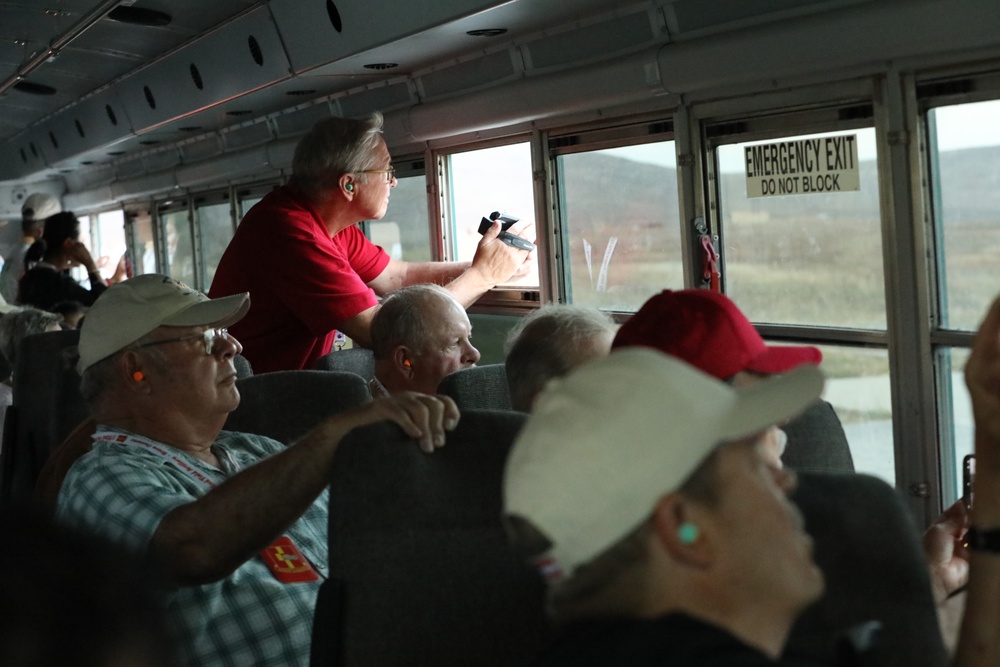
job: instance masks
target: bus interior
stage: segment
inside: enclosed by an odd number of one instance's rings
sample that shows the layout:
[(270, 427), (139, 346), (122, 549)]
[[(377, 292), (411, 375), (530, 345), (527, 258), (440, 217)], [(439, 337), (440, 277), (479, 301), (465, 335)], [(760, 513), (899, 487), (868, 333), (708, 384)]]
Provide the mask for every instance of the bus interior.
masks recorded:
[(126, 252), (134, 273), (162, 272), (204, 291), (243, 213), (272, 188), (286, 181), (296, 141), (320, 118), (382, 112), (398, 183), (384, 219), (362, 223), (366, 234), (398, 259), (470, 260), (480, 217), (503, 210), (535, 225), (537, 273), (486, 294), (471, 312), (484, 363), (501, 361), (503, 336), (519, 318), (542, 303), (574, 303), (610, 311), (620, 322), (662, 288), (715, 287), (731, 296), (769, 342), (818, 345), (829, 380), (825, 395), (843, 422), (856, 468), (893, 483), (925, 525), (960, 494), (961, 460), (972, 449), (971, 412), (960, 373), (979, 318), (1000, 286), (1000, 200), (1000, 77), (1000, 4), (992, 0), (643, 0), (438, 0), (429, 4), (388, 0), (46, 0), (14, 0), (0, 5), (0, 247), (5, 257), (20, 241), (20, 204), (33, 192), (53, 193), (85, 222), (84, 239), (109, 275)]

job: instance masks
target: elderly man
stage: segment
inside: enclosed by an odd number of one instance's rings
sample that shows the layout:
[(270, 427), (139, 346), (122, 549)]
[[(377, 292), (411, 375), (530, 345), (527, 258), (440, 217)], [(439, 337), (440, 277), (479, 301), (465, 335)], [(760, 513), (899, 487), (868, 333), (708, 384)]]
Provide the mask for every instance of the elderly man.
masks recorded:
[(249, 291), (256, 307), (234, 330), (246, 346), (244, 353), (257, 372), (312, 367), (318, 358), (329, 352), (338, 329), (366, 348), (371, 346), (370, 325), (378, 306), (375, 294), (383, 295), (407, 285), (427, 282), (445, 285), (463, 307), (469, 307), (484, 291), (528, 271), (529, 252), (510, 247), (498, 239), (499, 221), (481, 239), (472, 262), (436, 262), (412, 263), (391, 259), (382, 249), (370, 243), (356, 225), (361, 221), (383, 218), (392, 188), (396, 185), (390, 154), (381, 135), (382, 115), (376, 114), (365, 120), (330, 118), (320, 122), (298, 143), (293, 160), (293, 174), (289, 184), (270, 193), (247, 213), (218, 265), (210, 292), (215, 297)]
[(79, 342), (81, 389), (98, 424), (93, 450), (74, 464), (61, 487), (57, 517), (144, 553), (163, 567), (176, 589), (169, 594), (169, 609), (175, 616), (187, 665), (307, 665), (311, 622), (318, 587), (327, 570), (327, 481), (337, 445), (351, 429), (385, 419), (396, 422), (428, 452), (444, 443), (444, 429), (453, 427), (458, 416), (453, 402), (410, 393), (383, 399), (327, 419), (289, 448), (261, 436), (219, 431), (239, 401), (233, 359), (242, 345), (223, 328), (243, 318), (250, 305), (246, 293), (213, 300), (165, 276), (145, 275), (111, 286), (89, 311)]
[[(613, 349), (637, 346), (653, 348), (682, 360), (710, 375), (738, 387), (750, 385), (771, 375), (786, 372), (802, 365), (819, 365), (823, 356), (817, 348), (808, 346), (768, 346), (749, 320), (727, 296), (710, 290), (691, 289), (676, 291), (666, 290), (652, 297), (619, 329), (612, 344)], [(764, 446), (776, 464), (781, 465), (781, 456), (787, 442), (787, 435), (776, 425), (769, 428)]]
[[(823, 592), (823, 576), (811, 557), (812, 544), (798, 511), (787, 498), (795, 485), (794, 473), (772, 466), (761, 445), (761, 435), (770, 424), (793, 416), (820, 395), (821, 372), (809, 365), (742, 389), (725, 385), (674, 359), (648, 349), (619, 350), (576, 371), (544, 393), (510, 454), (505, 475), (505, 509), (516, 546), (530, 556), (548, 578), (550, 610), (569, 625), (561, 638), (541, 656), (540, 665), (783, 665), (782, 651), (796, 617)], [(971, 547), (970, 591), (956, 661), (958, 665), (1000, 665), (1000, 485), (1000, 299), (993, 306), (975, 342), (966, 372), (976, 420), (976, 453), (990, 468), (976, 478), (975, 524), (966, 537)], [(951, 547), (964, 530), (948, 536)], [(980, 506), (982, 490), (989, 498)]]
[(392, 293), (384, 300), (371, 325), (372, 344), (375, 360), (375, 372), (370, 384), (373, 396), (384, 396), (401, 391), (413, 391), (434, 395), (441, 380), (447, 375), (461, 369), (474, 366), (480, 358), (480, 353), (471, 343), (472, 327), (467, 314), (450, 292), (435, 284), (421, 284), (403, 288)]
[(527, 317), (509, 333), (506, 344), (505, 371), (513, 409), (531, 413), (536, 397), (550, 380), (563, 376), (584, 363), (607, 355), (616, 331), (616, 326), (609, 316), (597, 310), (564, 304), (555, 304), (542, 307)]

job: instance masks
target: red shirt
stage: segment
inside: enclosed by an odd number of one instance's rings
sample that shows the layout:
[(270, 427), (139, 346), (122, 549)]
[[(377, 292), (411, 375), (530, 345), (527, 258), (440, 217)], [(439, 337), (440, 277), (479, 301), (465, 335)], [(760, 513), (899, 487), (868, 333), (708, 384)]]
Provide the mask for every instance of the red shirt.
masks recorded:
[(332, 238), (318, 214), (292, 186), (284, 186), (273, 191), (248, 211), (219, 263), (209, 294), (213, 298), (244, 292), (250, 292), (251, 308), (246, 317), (228, 329), (244, 345), (243, 355), (247, 357), (256, 373), (281, 370), (310, 369), (319, 357), (331, 351), (336, 328), (349, 319), (378, 304), (374, 291), (366, 285), (387, 267), (390, 259), (383, 249), (371, 243), (355, 225), (338, 233)]

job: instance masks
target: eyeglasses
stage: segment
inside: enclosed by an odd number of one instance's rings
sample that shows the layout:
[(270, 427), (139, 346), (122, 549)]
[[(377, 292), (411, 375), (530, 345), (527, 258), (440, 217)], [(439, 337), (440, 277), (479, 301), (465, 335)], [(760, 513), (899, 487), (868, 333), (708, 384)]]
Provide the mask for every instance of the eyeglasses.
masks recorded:
[(216, 340), (220, 339), (225, 340), (229, 339), (228, 329), (224, 328), (217, 328), (215, 329), (209, 329), (201, 333), (147, 342), (132, 346), (132, 349), (140, 349), (146, 347), (170, 343), (201, 339), (204, 344), (205, 355), (212, 355), (215, 345)]
[(391, 183), (394, 178), (395, 178), (394, 174), (395, 170), (393, 166), (391, 166), (386, 169), (374, 170), (362, 170), (355, 173), (368, 174), (385, 174), (387, 183)]

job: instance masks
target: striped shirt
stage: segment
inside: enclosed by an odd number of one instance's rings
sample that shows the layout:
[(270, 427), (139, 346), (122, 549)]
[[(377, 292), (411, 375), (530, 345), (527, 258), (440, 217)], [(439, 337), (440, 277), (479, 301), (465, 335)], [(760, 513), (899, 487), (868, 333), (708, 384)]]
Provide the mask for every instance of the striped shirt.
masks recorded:
[[(167, 608), (174, 622), (185, 664), (208, 666), (239, 665), (308, 665), (312, 619), (319, 587), (328, 574), (328, 491), (324, 491), (299, 520), (285, 531), (322, 578), (317, 582), (284, 584), (278, 581), (260, 557), (252, 558), (222, 580), (210, 584), (178, 588), (167, 595)], [(118, 442), (95, 442), (93, 450), (75, 463), (63, 483), (58, 501), (58, 518), (64, 522), (104, 536), (131, 549), (146, 550), (161, 521), (170, 511), (205, 494), (210, 486), (150, 450)], [(285, 448), (281, 443), (261, 436), (221, 431), (211, 449), (220, 462), (220, 469), (178, 450), (172, 450), (216, 485), (243, 469)]]

